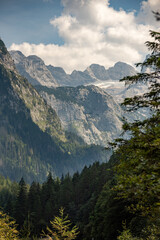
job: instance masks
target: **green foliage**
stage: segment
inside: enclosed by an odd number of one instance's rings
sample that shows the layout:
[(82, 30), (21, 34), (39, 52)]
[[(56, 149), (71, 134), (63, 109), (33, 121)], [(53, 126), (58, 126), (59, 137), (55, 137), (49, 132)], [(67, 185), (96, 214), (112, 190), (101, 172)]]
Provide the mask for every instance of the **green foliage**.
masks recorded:
[(157, 233), (159, 233), (159, 229), (155, 226), (154, 225), (150, 226), (147, 227), (149, 228), (144, 229), (143, 232), (143, 237), (134, 237), (130, 230), (126, 228), (125, 223), (123, 227), (124, 229), (120, 235), (118, 236), (117, 240), (145, 240), (143, 239), (148, 240), (159, 240), (160, 235)]
[(125, 229), (121, 234), (121, 235), (118, 236), (117, 240), (142, 240), (142, 238), (134, 237), (132, 235), (129, 229)]
[(78, 233), (78, 228), (75, 226), (71, 227), (72, 224), (68, 218), (68, 216), (64, 216), (64, 210), (62, 207), (59, 212), (59, 216), (56, 216), (52, 222), (51, 220), (51, 224), (52, 228), (51, 230), (48, 226), (47, 229), (49, 233), (49, 239), (60, 240), (71, 240), (76, 238), (79, 232)]
[(117, 237), (120, 231), (122, 231), (122, 222), (127, 220), (127, 222), (130, 222), (133, 216), (132, 214), (127, 212), (127, 207), (130, 203), (125, 200), (117, 198), (117, 194), (116, 193), (112, 191), (112, 189), (114, 185), (115, 184), (113, 180), (112, 181), (105, 184), (99, 196), (95, 206), (94, 208), (94, 212), (92, 214), (90, 218), (91, 232), (91, 236), (96, 240), (102, 239), (109, 240), (115, 240)]
[(16, 229), (16, 225), (14, 220), (11, 220), (9, 216), (5, 214), (1, 211), (0, 212), (0, 239), (3, 240), (17, 240), (19, 239), (18, 235), (18, 231)]
[[(155, 40), (152, 42), (146, 42), (146, 44), (152, 52), (149, 58), (143, 63), (137, 65), (146, 66), (150, 69), (150, 73), (142, 73), (131, 77), (127, 77), (122, 80), (129, 84), (145, 82), (148, 86), (148, 92), (140, 96), (125, 99), (123, 105), (125, 105), (128, 111), (134, 111), (140, 108), (148, 108), (152, 111), (152, 116), (146, 120), (129, 123), (126, 122), (123, 126), (124, 131), (130, 133), (132, 137), (128, 140), (120, 139), (117, 142), (118, 148), (117, 153), (120, 157), (120, 163), (116, 166), (117, 178), (117, 184), (114, 188), (118, 193), (120, 198), (128, 199), (131, 203), (129, 208), (133, 213), (144, 216), (146, 217), (148, 226), (156, 225), (154, 226), (159, 226), (160, 210), (160, 160), (160, 107), (160, 63), (159, 65), (160, 57), (160, 32), (150, 31), (151, 37)], [(125, 239), (125, 235), (130, 234), (127, 229), (119, 239)], [(158, 239), (156, 235), (160, 233), (155, 233), (152, 239)], [(141, 233), (143, 232), (141, 228)]]
[[(131, 200), (135, 199), (137, 203), (135, 207), (136, 209), (141, 211), (145, 214), (156, 212), (157, 212), (157, 209), (159, 201), (159, 193), (160, 164), (159, 160), (160, 152), (160, 128), (159, 124), (160, 122), (157, 118), (157, 122), (146, 124), (145, 127), (137, 128), (132, 129), (132, 138), (126, 141), (120, 146), (118, 151), (120, 156), (121, 163), (117, 167), (118, 177), (118, 181), (117, 188), (120, 192), (122, 196)], [(149, 120), (152, 121), (154, 117)]]
[[(61, 206), (65, 207), (65, 211), (69, 216), (74, 225), (76, 224), (79, 227), (80, 233), (77, 237), (77, 239), (90, 239), (91, 234), (90, 221), (90, 216), (94, 210), (95, 205), (101, 191), (104, 185), (108, 180), (112, 178), (113, 172), (109, 170), (112, 166), (111, 162), (107, 163), (102, 163), (104, 164), (95, 163), (91, 166), (85, 167), (81, 173), (76, 172), (72, 177), (68, 174), (60, 179), (56, 178), (54, 179), (51, 174), (49, 174), (47, 180), (41, 185), (37, 183), (33, 182), (27, 191), (27, 196), (26, 198), (26, 194), (23, 194), (23, 201), (21, 193), (25, 184), (22, 180), (23, 184), (19, 184), (17, 188), (17, 196), (13, 195), (14, 196), (8, 203), (10, 206), (10, 214), (15, 217), (19, 225), (21, 236), (28, 235), (28, 233), (31, 237), (35, 236), (39, 237), (40, 233), (48, 226), (50, 227), (50, 221), (57, 215), (59, 210)], [(4, 206), (5, 200), (7, 197), (4, 192), (0, 192), (0, 200), (2, 199), (4, 201), (0, 202), (0, 206)], [(25, 203), (27, 199), (26, 210), (25, 207)], [(20, 224), (20, 219), (22, 220)], [(26, 191), (22, 192), (26, 193)]]

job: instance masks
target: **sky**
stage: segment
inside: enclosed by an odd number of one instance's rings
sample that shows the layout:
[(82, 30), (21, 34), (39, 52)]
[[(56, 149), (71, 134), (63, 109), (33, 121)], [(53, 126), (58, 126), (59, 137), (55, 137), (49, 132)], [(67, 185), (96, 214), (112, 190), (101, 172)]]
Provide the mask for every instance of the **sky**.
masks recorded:
[(132, 65), (138, 62), (143, 61), (148, 51), (144, 43), (150, 39), (149, 32), (150, 29), (155, 30), (159, 30), (159, 24), (155, 19), (151, 11), (160, 11), (160, 0), (147, 0), (143, 1), (137, 0), (0, 0), (0, 36), (9, 50), (20, 50), (25, 56), (32, 55), (36, 55), (42, 58), (47, 65), (59, 66), (64, 68), (67, 73), (71, 73), (74, 70), (84, 70), (90, 65), (94, 63), (102, 65), (107, 68), (114, 65), (118, 61), (122, 61)]

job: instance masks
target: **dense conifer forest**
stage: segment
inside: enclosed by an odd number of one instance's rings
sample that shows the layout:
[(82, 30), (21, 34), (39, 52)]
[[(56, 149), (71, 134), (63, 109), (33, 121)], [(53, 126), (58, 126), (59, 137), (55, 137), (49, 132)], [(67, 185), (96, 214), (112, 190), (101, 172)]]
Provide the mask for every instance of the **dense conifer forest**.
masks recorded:
[(16, 220), (21, 237), (25, 237), (27, 236), (31, 237), (35, 236), (40, 237), (41, 231), (46, 231), (46, 227), (50, 225), (50, 221), (53, 220), (54, 216), (57, 216), (61, 207), (64, 207), (64, 213), (69, 216), (71, 222), (77, 226), (80, 232), (77, 237), (77, 239), (91, 239), (91, 235), (95, 239), (116, 239), (120, 231), (122, 231), (122, 225), (121, 223), (127, 219), (131, 222), (132, 214), (128, 213), (125, 206), (126, 201), (115, 199), (115, 193), (113, 194), (111, 190), (115, 183), (113, 172), (113, 167), (116, 161), (116, 157), (112, 157), (109, 163), (98, 164), (98, 162), (89, 167), (85, 167), (81, 173), (75, 173), (72, 177), (68, 174), (60, 179), (59, 178), (53, 179), (50, 173), (47, 179), (43, 184), (33, 182), (30, 186), (26, 184), (24, 179), (22, 178), (19, 183), (13, 183), (8, 179), (6, 179), (1, 176), (0, 193), (0, 204), (5, 212)]

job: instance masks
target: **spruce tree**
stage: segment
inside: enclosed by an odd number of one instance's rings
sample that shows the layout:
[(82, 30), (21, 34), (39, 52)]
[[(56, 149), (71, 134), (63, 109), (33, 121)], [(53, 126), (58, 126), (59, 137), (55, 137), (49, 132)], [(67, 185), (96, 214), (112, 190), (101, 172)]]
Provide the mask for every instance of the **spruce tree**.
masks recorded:
[(31, 234), (37, 235), (41, 230), (40, 222), (42, 218), (42, 209), (40, 196), (41, 194), (40, 189), (40, 185), (37, 183), (33, 182), (29, 190), (28, 197), (28, 212), (30, 217), (30, 221), (31, 227), (35, 230), (32, 230)]
[[(150, 56), (142, 63), (138, 64), (139, 66), (146, 67), (151, 71), (145, 73), (140, 73), (135, 76), (127, 77), (122, 80), (127, 84), (144, 83), (148, 84), (148, 92), (144, 94), (125, 99), (123, 105), (125, 105), (128, 111), (135, 111), (144, 107), (151, 110), (151, 116), (142, 121), (136, 121), (132, 123), (128, 122), (124, 122), (123, 128), (125, 132), (129, 132), (131, 135), (131, 139), (118, 139), (117, 143), (119, 147), (117, 151), (120, 157), (120, 162), (116, 169), (117, 173), (117, 186), (114, 188), (117, 190), (120, 197), (128, 199), (134, 203), (130, 206), (130, 210), (144, 216), (148, 219), (151, 228), (159, 225), (160, 213), (160, 160), (160, 89), (160, 32), (150, 31), (153, 42), (147, 41), (146, 44), (151, 52)], [(160, 16), (157, 12), (155, 16)]]
[(25, 182), (23, 178), (22, 177), (19, 183), (19, 192), (16, 200), (15, 211), (15, 215), (16, 221), (20, 227), (22, 226), (24, 222), (26, 217), (27, 217), (27, 187)]

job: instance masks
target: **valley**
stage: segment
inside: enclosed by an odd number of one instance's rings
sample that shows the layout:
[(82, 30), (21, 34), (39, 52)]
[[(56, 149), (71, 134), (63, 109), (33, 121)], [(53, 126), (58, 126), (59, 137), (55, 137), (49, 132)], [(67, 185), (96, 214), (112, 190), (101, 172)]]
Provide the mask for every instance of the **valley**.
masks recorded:
[(2, 0), (0, 4), (0, 147), (0, 240), (160, 240), (160, 34), (159, 30), (160, 16), (160, 2), (156, 0), (135, 1), (89, 0)]

